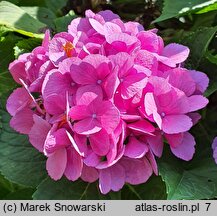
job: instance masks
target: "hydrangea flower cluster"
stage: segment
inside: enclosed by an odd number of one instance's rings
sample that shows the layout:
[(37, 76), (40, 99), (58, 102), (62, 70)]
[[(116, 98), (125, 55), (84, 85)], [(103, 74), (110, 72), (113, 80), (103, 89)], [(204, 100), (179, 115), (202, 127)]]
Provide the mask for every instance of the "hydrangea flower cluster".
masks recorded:
[(146, 30), (136, 22), (124, 22), (115, 14), (110, 11), (103, 11), (96, 14), (88, 10), (85, 18), (75, 18), (68, 27), (68, 32), (57, 33), (51, 40), (48, 30), (41, 46), (37, 47), (30, 53), (20, 55), (18, 59), (10, 64), (9, 69), (15, 81), (23, 86), (13, 91), (7, 102), (7, 110), (13, 116), (10, 122), (11, 127), (20, 133), (27, 134), (32, 145), (47, 157), (46, 168), (50, 177), (56, 181), (63, 176), (72, 181), (79, 179), (88, 182), (93, 182), (99, 179), (99, 188), (104, 195), (111, 190), (118, 191), (127, 183), (134, 185), (146, 182), (153, 173), (157, 175), (158, 171), (156, 157), (161, 157), (164, 145), (168, 145), (175, 156), (186, 161), (192, 159), (195, 149), (195, 139), (188, 131), (201, 117), (196, 111), (207, 106), (208, 100), (202, 96), (208, 85), (208, 77), (203, 73), (198, 71), (185, 69), (183, 63), (189, 55), (189, 48), (173, 43), (165, 46), (162, 38), (157, 35), (157, 29)]

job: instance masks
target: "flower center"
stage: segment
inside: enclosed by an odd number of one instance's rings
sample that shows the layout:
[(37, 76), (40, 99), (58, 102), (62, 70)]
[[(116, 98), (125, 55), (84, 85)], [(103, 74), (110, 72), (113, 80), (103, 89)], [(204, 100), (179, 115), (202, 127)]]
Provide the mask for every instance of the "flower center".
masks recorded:
[(93, 115), (92, 113), (92, 118), (96, 118), (97, 115), (94, 113)]
[(102, 82), (102, 80), (97, 80), (97, 84), (101, 84)]
[(63, 44), (63, 48), (67, 56), (68, 57), (72, 57), (72, 51), (74, 48), (73, 44), (71, 42), (67, 41), (65, 44), (64, 46)]
[(165, 117), (166, 114), (163, 112), (161, 114), (162, 117)]

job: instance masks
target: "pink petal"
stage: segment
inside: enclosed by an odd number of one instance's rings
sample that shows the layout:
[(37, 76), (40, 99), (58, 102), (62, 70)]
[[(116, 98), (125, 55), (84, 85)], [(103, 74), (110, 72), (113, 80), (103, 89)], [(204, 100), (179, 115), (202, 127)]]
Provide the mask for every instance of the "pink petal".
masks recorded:
[(189, 130), (192, 126), (192, 120), (186, 115), (168, 115), (163, 118), (162, 129), (165, 133), (171, 134), (185, 132)]
[(75, 92), (75, 90), (71, 84), (75, 85), (74, 84), (71, 78), (70, 74), (63, 74), (58, 71), (54, 70), (52, 70), (45, 78), (42, 88), (42, 93), (44, 101), (44, 105), (46, 109), (49, 113), (54, 115), (56, 114), (60, 114), (64, 112), (66, 105), (66, 92), (71, 92), (71, 93)]
[(31, 102), (31, 98), (25, 88), (18, 88), (13, 91), (13, 92), (9, 97), (7, 101), (6, 107), (8, 112), (13, 116), (19, 111), (25, 107), (26, 106)]
[(124, 155), (131, 158), (140, 158), (144, 156), (149, 150), (148, 146), (145, 143), (138, 140), (134, 137), (130, 137), (129, 140), (129, 141), (126, 145)]
[(123, 83), (122, 81), (121, 92), (121, 96), (124, 98), (122, 99), (127, 99), (131, 98), (144, 89), (146, 85), (148, 80), (146, 79), (146, 75), (142, 73), (137, 73), (139, 74), (130, 75), (124, 78)]
[(159, 129), (162, 129), (162, 121), (163, 121), (161, 116), (155, 111), (153, 113), (153, 118), (157, 125), (158, 125)]
[(66, 105), (66, 100), (62, 95), (58, 94), (54, 93), (56, 94), (49, 95), (44, 101), (44, 104), (43, 104), (47, 112), (48, 113), (52, 115), (59, 115), (64, 113)]
[(104, 25), (104, 33), (105, 35), (109, 35), (119, 33), (121, 33), (122, 30), (121, 29), (117, 24), (110, 22), (106, 22)]
[(41, 152), (43, 152), (44, 144), (48, 133), (51, 128), (51, 126), (48, 122), (37, 115), (34, 114), (33, 117), (34, 123), (29, 133), (29, 140), (32, 145)]
[(168, 142), (170, 146), (170, 147), (175, 148), (181, 144), (183, 140), (184, 133), (179, 133), (175, 134), (164, 134), (164, 135)]
[[(184, 62), (187, 58), (189, 54), (190, 51), (188, 47), (179, 44), (173, 43), (171, 43), (164, 47), (162, 54), (162, 56), (168, 57), (170, 59), (167, 61), (162, 63), (166, 64), (175, 65)], [(169, 63), (170, 62), (172, 63)]]
[(113, 71), (115, 72), (110, 73), (106, 79), (103, 84), (103, 87), (107, 95), (108, 99), (110, 99), (114, 96), (115, 92), (117, 89), (120, 83), (120, 82), (117, 75), (117, 71)]
[(83, 167), (81, 177), (82, 180), (87, 182), (92, 183), (96, 181), (99, 177), (99, 173), (98, 173), (97, 169), (93, 168), (94, 167), (89, 167), (84, 164)]
[(114, 42), (122, 42), (128, 46), (136, 43), (137, 42), (137, 38), (133, 36), (131, 36), (125, 33), (115, 33), (117, 34), (107, 35), (106, 34), (106, 39), (109, 44), (112, 44)]
[(112, 55), (108, 57), (111, 59), (113, 66), (113, 68), (118, 68), (119, 72), (119, 77), (122, 77), (127, 75), (129, 70), (134, 66), (134, 64), (133, 60), (129, 54), (125, 52), (120, 52), (115, 55)]
[(196, 111), (205, 107), (208, 103), (209, 102), (208, 99), (200, 95), (194, 95), (188, 98), (189, 102), (189, 110), (190, 108), (189, 112), (191, 112)]
[(72, 69), (73, 65), (80, 65), (82, 61), (80, 58), (76, 57), (69, 57), (71, 58), (64, 59), (58, 66), (59, 73), (60, 71), (62, 74), (69, 73), (73, 70)]
[(120, 115), (118, 109), (112, 104), (113, 103), (109, 101), (105, 101), (98, 105), (99, 107), (100, 105), (100, 110), (99, 110), (97, 115), (99, 116), (101, 123), (102, 127), (106, 130), (108, 134), (112, 133), (118, 125), (120, 121)]
[(67, 178), (72, 181), (74, 181), (78, 179), (81, 175), (83, 166), (83, 162), (81, 156), (72, 148), (67, 148), (67, 161), (66, 168), (64, 173)]
[(71, 72), (73, 78), (76, 83), (84, 85), (91, 84), (95, 84), (97, 81), (97, 74), (94, 67), (90, 64), (85, 62), (83, 62), (79, 65), (74, 65), (72, 64), (71, 68), (73, 68), (73, 70)]
[(71, 107), (70, 112), (69, 110), (69, 115), (73, 121), (76, 120), (81, 120), (85, 118), (89, 117), (90, 114), (89, 113), (87, 109), (87, 106), (83, 105), (79, 105)]
[(158, 95), (157, 97), (158, 111), (159, 109), (161, 113), (158, 113), (162, 115), (163, 113), (166, 114), (184, 114), (188, 112), (189, 112), (189, 102), (187, 97), (184, 92), (179, 90), (179, 89), (172, 88), (170, 91), (164, 94)]
[(154, 54), (145, 50), (140, 50), (137, 54), (135, 59), (135, 63), (144, 67), (152, 71), (152, 75), (156, 74), (158, 69), (158, 62), (157, 58), (153, 55)]
[(88, 105), (93, 101), (96, 99), (100, 100), (98, 101), (102, 100), (103, 96), (102, 90), (100, 86), (94, 85), (87, 85), (79, 88), (78, 89), (76, 93), (76, 101), (77, 105), (83, 105), (87, 106)]
[(28, 134), (30, 131), (34, 123), (33, 120), (33, 111), (31, 109), (27, 108), (23, 108), (23, 109), (16, 113), (16, 115), (12, 118), (10, 122), (10, 126), (18, 132), (19, 132), (23, 134)]
[(42, 42), (42, 45), (47, 51), (49, 43), (50, 39), (50, 32), (51, 31), (47, 30), (45, 32), (44, 38)]
[(59, 180), (62, 177), (66, 167), (67, 159), (67, 155), (66, 150), (67, 149), (63, 148), (56, 151), (51, 155), (48, 158), (46, 164), (46, 168), (50, 177), (55, 180)]
[(121, 119), (122, 119), (127, 122), (132, 122), (136, 121), (141, 120), (141, 116), (137, 115), (132, 115), (134, 114), (130, 115), (132, 114), (121, 114)]
[(111, 173), (109, 169), (102, 169), (101, 171), (100, 169), (99, 176), (99, 187), (102, 194), (104, 194), (108, 193), (111, 189), (112, 180), (111, 179)]
[(87, 138), (88, 137), (84, 136), (74, 133), (74, 139), (77, 146), (81, 155), (84, 155), (85, 158), (88, 152), (87, 139)]
[(104, 35), (104, 28), (102, 24), (96, 20), (92, 18), (90, 18), (89, 21), (94, 30), (96, 30), (97, 33)]
[(143, 31), (139, 33), (138, 33), (137, 37), (141, 42), (141, 48), (145, 50), (149, 50), (148, 51), (157, 53), (161, 52), (161, 51), (163, 47), (161, 41), (160, 43), (161, 38), (154, 33), (149, 31)]
[(189, 70), (189, 72), (193, 80), (195, 81), (196, 85), (196, 89), (199, 93), (203, 93), (205, 92), (207, 88), (209, 83), (209, 79), (207, 75), (205, 73), (198, 71), (193, 70)]
[(102, 10), (104, 11), (100, 11), (98, 14), (102, 16), (106, 22), (111, 21), (115, 19), (120, 19), (120, 17), (116, 14), (114, 13), (110, 10)]
[[(108, 65), (109, 61), (109, 59), (105, 56), (99, 54), (96, 54), (92, 55), (88, 55), (81, 61), (85, 63), (84, 65), (88, 64), (92, 66), (96, 69), (102, 65), (100, 64)], [(106, 70), (108, 69), (107, 67)]]
[(212, 144), (212, 149), (215, 150), (213, 149), (217, 148), (217, 137), (215, 137)]
[(150, 165), (151, 165), (155, 175), (158, 175), (158, 169), (156, 161), (154, 156), (152, 152), (150, 151), (149, 151), (146, 156), (146, 157), (150, 163)]
[(133, 130), (141, 133), (149, 134), (153, 135), (151, 134), (155, 131), (155, 127), (152, 124), (145, 120), (141, 120), (133, 123), (131, 123), (127, 125), (128, 127), (129, 128)]
[(150, 164), (147, 159), (144, 158), (140, 159), (131, 159), (123, 158), (121, 161), (121, 165), (125, 168), (126, 178), (126, 182), (127, 182), (134, 185), (140, 184), (145, 182), (149, 179), (152, 174), (152, 168)]
[(105, 130), (103, 129), (98, 132), (94, 134), (90, 135), (89, 140), (90, 140), (90, 144), (94, 152), (98, 155), (103, 156), (107, 154), (110, 148), (110, 143), (109, 136)]
[(201, 115), (198, 113), (188, 113), (188, 116), (192, 119), (193, 125), (196, 125), (199, 121), (201, 119)]
[(49, 132), (46, 138), (44, 145), (44, 153), (45, 155), (49, 155), (58, 150), (59, 149), (64, 148), (71, 145), (71, 143), (66, 133), (67, 132), (66, 129), (62, 128), (56, 130), (56, 125), (53, 125), (52, 129)]
[(111, 183), (111, 189), (114, 191), (118, 191), (124, 186), (125, 180), (125, 171), (122, 165), (118, 164), (116, 164), (110, 168), (112, 182)]
[(155, 136), (147, 136), (147, 138), (146, 139), (150, 147), (150, 148), (154, 154), (158, 157), (161, 157), (162, 156), (163, 148), (163, 140), (162, 136), (161, 131), (155, 131)]
[(196, 87), (195, 82), (190, 75), (188, 70), (181, 68), (176, 68), (171, 70), (170, 70), (166, 72), (167, 73), (163, 75), (165, 76), (163, 77), (168, 78), (169, 83), (173, 86), (181, 90), (188, 96), (192, 95), (195, 91)]
[(149, 92), (147, 94), (146, 92), (144, 103), (145, 110), (148, 116), (152, 114), (153, 114), (154, 111), (157, 111), (157, 106), (155, 101), (154, 94)]
[(90, 147), (87, 155), (84, 159), (84, 163), (88, 166), (91, 167), (95, 167), (100, 163), (101, 157), (95, 154), (91, 148)]
[[(56, 65), (57, 65), (61, 62), (68, 57), (65, 52), (63, 48), (63, 47), (66, 43), (67, 42), (73, 42), (73, 40), (74, 38), (69, 34), (65, 32), (61, 32), (61, 33), (56, 34), (52, 39), (49, 44), (49, 56), (51, 61)], [(74, 51), (73, 49), (72, 52)]]
[(14, 60), (9, 66), (9, 70), (11, 74), (12, 75), (14, 80), (18, 83), (21, 84), (20, 79), (24, 80), (25, 82), (27, 78), (26, 78), (27, 76), (25, 68), (25, 62), (27, 61), (23, 59), (26, 59), (28, 55), (31, 55), (29, 54), (23, 54), (19, 56), (18, 60)]
[(215, 139), (213, 141), (212, 145), (213, 153), (213, 157), (215, 161), (216, 165), (217, 163), (217, 137), (215, 137)]
[(80, 156), (84, 156), (84, 152), (81, 152), (77, 144), (70, 133), (67, 131), (66, 132), (66, 133), (72, 145), (76, 151)]
[(79, 134), (86, 135), (93, 134), (100, 131), (102, 128), (101, 124), (100, 123), (100, 122), (95, 119), (91, 117), (84, 119), (74, 124), (74, 128), (75, 132)]
[(195, 147), (194, 147), (196, 143), (194, 138), (190, 133), (186, 132), (185, 134), (184, 132), (183, 141), (178, 146), (174, 147), (170, 147), (173, 154), (179, 158), (183, 159), (183, 160), (187, 161), (191, 160), (195, 152)]

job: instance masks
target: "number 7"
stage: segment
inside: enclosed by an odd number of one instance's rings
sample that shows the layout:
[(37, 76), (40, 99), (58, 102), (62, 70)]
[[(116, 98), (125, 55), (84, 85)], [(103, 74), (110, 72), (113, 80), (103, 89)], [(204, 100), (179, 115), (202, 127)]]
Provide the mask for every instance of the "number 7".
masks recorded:
[(212, 203), (205, 203), (207, 206), (206, 211), (208, 211), (211, 204)]

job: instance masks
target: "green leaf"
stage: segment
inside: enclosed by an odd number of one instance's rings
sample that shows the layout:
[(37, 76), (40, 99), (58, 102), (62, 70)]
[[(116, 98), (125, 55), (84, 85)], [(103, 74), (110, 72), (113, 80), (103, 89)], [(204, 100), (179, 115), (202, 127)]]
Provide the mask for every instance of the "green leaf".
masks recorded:
[(0, 25), (6, 26), (6, 27), (11, 29), (14, 31), (27, 36), (32, 37), (37, 37), (41, 38), (43, 36), (39, 33), (41, 33), (44, 27), (45, 29), (46, 25), (31, 16), (22, 9), (19, 7), (11, 3), (5, 1), (1, 1), (3, 2), (0, 2)]
[(75, 200), (88, 200), (101, 199), (104, 197), (99, 193), (98, 189), (94, 183), (90, 184), (79, 180), (74, 182), (70, 181), (65, 178), (60, 179), (62, 180), (56, 181), (51, 180), (53, 179), (48, 178), (42, 182), (37, 188), (36, 192), (33, 195), (33, 199), (46, 200)]
[(45, 1), (47, 8), (48, 8), (54, 12), (54, 13), (58, 15), (62, 15), (61, 9), (66, 6), (66, 5), (68, 1), (69, 0), (45, 0)]
[(208, 97), (213, 94), (213, 93), (217, 91), (217, 66), (216, 68), (217, 60), (217, 55), (213, 53), (216, 53), (215, 46), (216, 48), (216, 41), (214, 38), (211, 43), (209, 45), (210, 50), (207, 50), (202, 60), (198, 69), (201, 71), (203, 71), (208, 75), (209, 79), (210, 79), (208, 88), (205, 93), (205, 96)]
[(203, 1), (205, 0), (164, 0), (164, 5), (163, 10), (161, 16), (157, 18), (154, 22), (154, 23), (163, 21), (171, 18), (183, 16), (183, 15), (196, 12), (206, 8), (217, 2), (217, 0), (209, 0), (205, 2)]
[(177, 200), (184, 199), (212, 199), (217, 197), (217, 167), (212, 156), (211, 142), (217, 131), (216, 123), (217, 119), (217, 113), (213, 110), (207, 109), (203, 121), (198, 124), (192, 131), (195, 137), (197, 145), (196, 146), (196, 153), (191, 161), (185, 162), (176, 158), (169, 152), (164, 152), (164, 156), (158, 163), (161, 175), (166, 184), (167, 191), (168, 195), (167, 199)]
[(29, 39), (25, 39), (18, 41), (20, 42), (17, 42), (14, 48), (14, 52), (15, 58), (18, 58), (19, 55), (25, 53), (31, 52), (34, 48), (41, 45), (41, 40), (36, 38), (27, 38)]
[(203, 62), (202, 62), (200, 67), (199, 70), (206, 72), (206, 73), (208, 76), (210, 80), (208, 88), (205, 93), (206, 98), (207, 97), (211, 95), (215, 92), (217, 91), (217, 69), (216, 64), (211, 63), (208, 59), (203, 59)]
[(35, 149), (31, 145), (28, 141), (27, 136), (21, 135), (12, 130), (9, 125), (10, 116), (4, 110), (0, 109), (0, 124), (2, 125), (2, 129), (0, 131), (0, 170), (2, 174), (9, 180), (13, 182), (18, 184), (32, 187), (36, 187), (42, 180), (46, 178), (47, 174), (45, 168), (45, 157)]
[(213, 55), (211, 51), (207, 51), (206, 55), (205, 56), (211, 63), (216, 64), (217, 64), (217, 55)]
[[(178, 200), (183, 199), (187, 200), (196, 199), (208, 199), (212, 198), (216, 196), (216, 192), (215, 190), (216, 184), (213, 183), (206, 175), (204, 171), (199, 169), (202, 165), (201, 163), (193, 169), (191, 170), (187, 170), (186, 168), (182, 168), (179, 164), (174, 165), (173, 163), (165, 163), (161, 162), (159, 168), (160, 166), (160, 173), (166, 183), (167, 187), (168, 196), (167, 199), (171, 200)], [(216, 166), (213, 161), (214, 160), (208, 160), (206, 165), (210, 172), (213, 170), (214, 166)], [(217, 174), (217, 170), (215, 170), (214, 175), (216, 175)], [(213, 176), (212, 180), (213, 178), (216, 182), (216, 177)], [(212, 163), (212, 168), (208, 168), (210, 167), (210, 163)], [(201, 161), (202, 163), (205, 161)]]
[(1, 79), (0, 86), (0, 97), (6, 92), (9, 90), (13, 89), (16, 85), (16, 84), (13, 80), (11, 75), (8, 70), (9, 63), (14, 60), (14, 55), (13, 48), (15, 45), (20, 39), (21, 38), (17, 36), (12, 33), (10, 33), (3, 37), (1, 38), (0, 43), (0, 81)]
[(62, 17), (57, 18), (54, 20), (56, 31), (57, 32), (67, 31), (68, 30), (68, 26), (71, 22), (73, 19), (77, 17), (74, 12), (74, 11), (71, 10), (68, 14)]
[(33, 17), (41, 22), (45, 24), (51, 28), (54, 28), (54, 22), (53, 22), (56, 17), (56, 16), (52, 11), (47, 8), (43, 7), (36, 7), (38, 6), (30, 7), (30, 6), (28, 7), (24, 6), (26, 7), (21, 7), (21, 8)]
[(126, 200), (159, 200), (166, 199), (166, 189), (165, 184), (159, 176), (155, 176), (153, 175), (146, 183), (134, 186), (129, 184), (125, 185), (121, 192), (121, 199)]
[(190, 69), (191, 68), (197, 69), (206, 53), (209, 45), (217, 30), (217, 27), (205, 27), (203, 28), (197, 30), (197, 31), (189, 33), (190, 34), (185, 35), (185, 37), (181, 39), (180, 43), (189, 47), (190, 51), (190, 55), (187, 61), (187, 65)]
[(210, 5), (206, 7), (205, 7), (202, 9), (196, 12), (196, 14), (200, 14), (205, 13), (212, 11), (217, 10), (217, 3), (215, 3)]
[(0, 174), (0, 193), (1, 191), (0, 195), (0, 199), (4, 199), (5, 195), (6, 196), (11, 192), (12, 188), (12, 184), (7, 180)]
[(32, 194), (33, 194), (35, 190), (31, 188), (22, 188), (24, 189), (19, 189), (6, 195), (4, 198), (4, 200), (31, 200), (32, 198)]
[[(13, 31), (11, 29), (4, 26), (1, 26), (0, 24), (0, 37), (1, 37), (5, 36), (8, 32)], [(1, 41), (1, 40), (0, 39), (0, 41)]]

